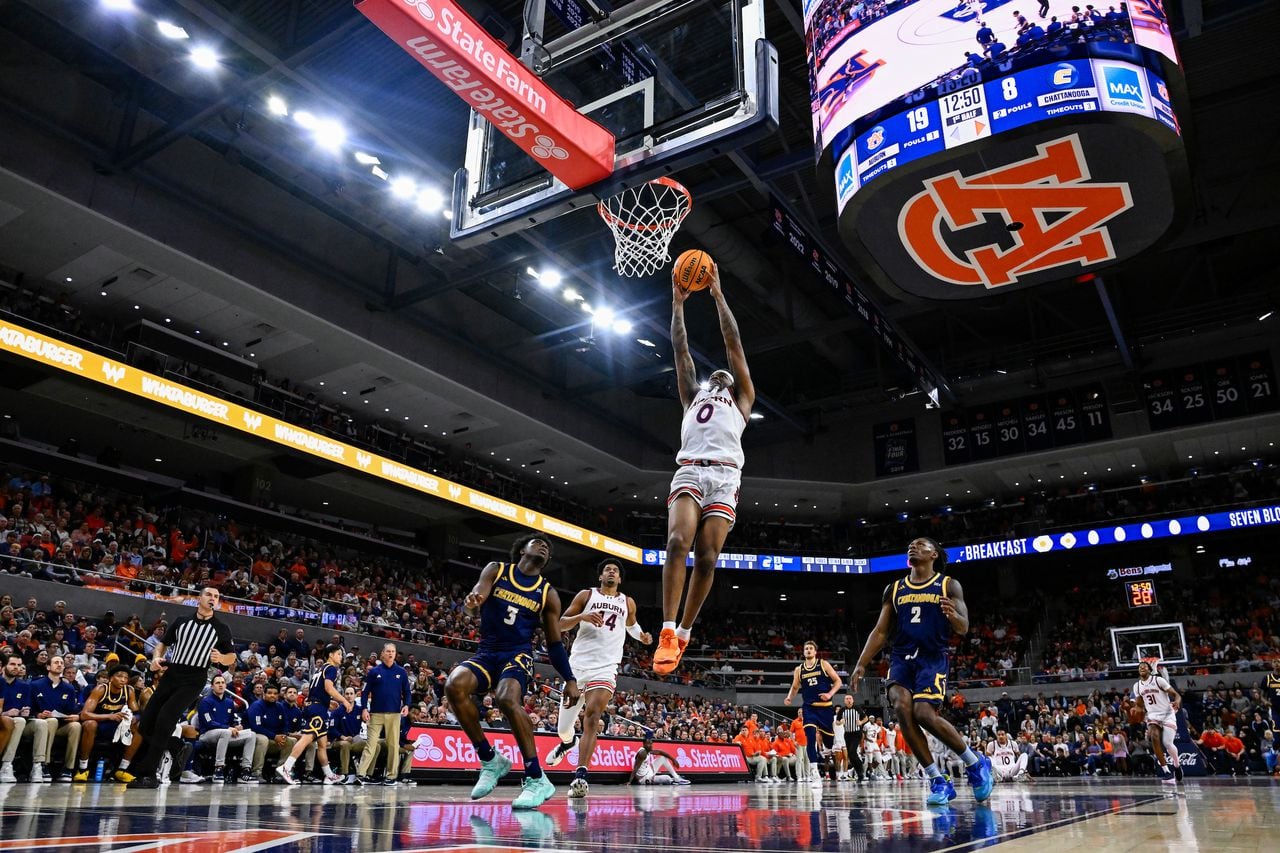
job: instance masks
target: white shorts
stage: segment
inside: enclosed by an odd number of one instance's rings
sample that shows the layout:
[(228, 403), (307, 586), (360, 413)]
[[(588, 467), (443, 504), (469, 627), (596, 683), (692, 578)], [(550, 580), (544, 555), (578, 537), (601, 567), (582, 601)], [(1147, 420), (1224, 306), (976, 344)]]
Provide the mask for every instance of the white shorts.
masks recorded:
[(580, 691), (584, 694), (591, 690), (600, 689), (606, 689), (611, 693), (616, 692), (616, 681), (617, 665), (610, 665), (602, 667), (580, 668), (574, 665), (571, 660), (571, 667), (576, 677)]
[(687, 494), (698, 503), (702, 511), (702, 517), (718, 516), (727, 519), (731, 525), (736, 521), (736, 508), (739, 496), (741, 473), (740, 469), (721, 465), (702, 466), (698, 465), (687, 465), (679, 467), (672, 480), (667, 505), (671, 506), (679, 496)]
[(1176, 730), (1177, 725), (1175, 716), (1171, 713), (1166, 715), (1158, 715), (1146, 714), (1146, 721), (1147, 725), (1154, 725)]

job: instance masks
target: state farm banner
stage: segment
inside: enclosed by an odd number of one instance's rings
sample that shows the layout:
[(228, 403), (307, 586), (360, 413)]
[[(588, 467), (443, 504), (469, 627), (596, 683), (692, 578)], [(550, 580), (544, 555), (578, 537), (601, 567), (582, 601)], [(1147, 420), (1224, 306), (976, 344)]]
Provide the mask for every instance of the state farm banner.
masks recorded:
[(609, 131), (583, 115), (521, 63), (452, 0), (357, 0), (356, 8), (471, 107), (572, 190), (580, 190), (613, 174), (615, 138)]
[[(412, 726), (409, 732), (409, 749), (413, 751), (412, 767), (414, 771), (475, 771), (479, 766), (474, 747), (460, 727)], [(739, 774), (745, 776), (748, 770), (741, 748), (736, 744), (718, 744), (656, 741), (654, 746), (675, 757), (679, 773), (690, 778)], [(641, 747), (641, 741), (632, 738), (600, 737), (588, 768), (591, 772), (631, 774), (636, 754)], [(517, 771), (523, 770), (523, 758), (511, 731), (487, 731), (492, 748), (508, 757)], [(555, 734), (536, 734), (535, 739), (538, 756), (543, 763), (560, 740)], [(579, 764), (576, 745), (568, 754), (562, 768), (570, 773)]]

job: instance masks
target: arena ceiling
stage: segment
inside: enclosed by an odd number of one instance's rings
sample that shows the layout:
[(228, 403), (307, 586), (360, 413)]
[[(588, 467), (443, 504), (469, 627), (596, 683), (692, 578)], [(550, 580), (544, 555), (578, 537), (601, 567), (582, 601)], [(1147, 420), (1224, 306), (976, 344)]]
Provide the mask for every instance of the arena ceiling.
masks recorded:
[[(594, 214), (582, 213), (466, 251), (449, 245), (446, 221), (409, 210), (349, 160), (326, 154), (265, 107), (271, 93), (340, 119), (352, 144), (445, 189), (463, 157), (464, 107), (343, 0), (180, 0), (136, 3), (142, 12), (182, 22), (224, 57), (215, 75), (196, 73), (167, 39), (94, 0), (43, 0), (0, 5), (0, 48), (8, 59), (0, 88), (0, 112), (17, 132), (0, 144), (0, 262), (127, 324), (140, 303), (149, 319), (208, 334), (218, 345), (356, 408), (336, 391), (376, 387), (390, 418), (502, 460), (528, 460), (552, 446), (564, 457), (550, 478), (556, 487), (655, 488), (676, 438), (669, 359), (667, 286), (661, 281), (620, 279), (610, 270), (612, 241)], [(989, 398), (1089, 375), (1132, 385), (1136, 369), (1161, 357), (1185, 359), (1185, 340), (1194, 332), (1210, 350), (1259, 333), (1257, 318), (1276, 304), (1280, 115), (1266, 101), (1277, 79), (1269, 40), (1280, 24), (1275, 3), (1171, 5), (1190, 86), (1191, 114), (1183, 116), (1194, 178), (1193, 215), (1166, 245), (1105, 274), (1115, 328), (1094, 286), (1069, 282), (956, 305), (879, 296), (887, 313), (964, 399)], [(839, 301), (800, 284), (804, 268), (766, 240), (770, 193), (783, 198), (836, 248), (830, 168), (813, 164), (799, 4), (776, 0), (768, 8), (767, 32), (781, 58), (782, 130), (734, 158), (708, 162), (679, 174), (698, 202), (675, 247), (714, 246), (725, 271), (761, 395), (751, 446), (783, 449), (921, 406), (909, 378)], [(636, 323), (630, 337), (591, 336), (578, 308), (538, 288), (525, 270), (551, 266), (588, 293), (601, 293)], [(516, 39), (521, 2), (466, 5), (493, 30)], [(707, 365), (719, 360), (719, 337), (711, 310), (691, 311), (691, 338)], [(825, 477), (824, 465), (790, 466), (771, 461), (756, 472), (816, 488)], [(97, 288), (114, 275), (107, 298)], [(868, 487), (865, 506), (880, 500)]]

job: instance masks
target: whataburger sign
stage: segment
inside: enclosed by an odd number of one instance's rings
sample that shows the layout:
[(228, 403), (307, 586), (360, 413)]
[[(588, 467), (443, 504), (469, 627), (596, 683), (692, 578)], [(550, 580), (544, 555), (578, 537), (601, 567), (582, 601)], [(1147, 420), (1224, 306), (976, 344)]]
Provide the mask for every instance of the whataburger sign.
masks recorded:
[(633, 562), (641, 562), (641, 550), (636, 547), (416, 469), (228, 401), (223, 400), (94, 353), (13, 324), (0, 322), (0, 350), (213, 422), (377, 478), (490, 515)]
[(476, 111), (572, 190), (580, 190), (611, 175), (614, 167), (614, 138), (610, 132), (584, 116), (521, 63), (451, 0), (357, 0), (356, 8)]

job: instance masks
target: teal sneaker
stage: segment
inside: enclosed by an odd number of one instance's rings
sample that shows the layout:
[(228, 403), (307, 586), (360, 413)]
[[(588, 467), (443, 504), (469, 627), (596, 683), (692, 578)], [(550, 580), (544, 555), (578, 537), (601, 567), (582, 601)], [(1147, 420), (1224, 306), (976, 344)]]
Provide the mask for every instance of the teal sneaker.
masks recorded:
[(498, 781), (510, 771), (512, 766), (511, 761), (499, 752), (495, 752), (494, 757), (488, 761), (482, 761), (479, 779), (471, 792), (471, 800), (480, 799), (491, 793)]
[(545, 774), (535, 779), (526, 777), (523, 781), (521, 794), (512, 803), (512, 809), (518, 810), (523, 809), (536, 809), (554, 794), (555, 788)]

